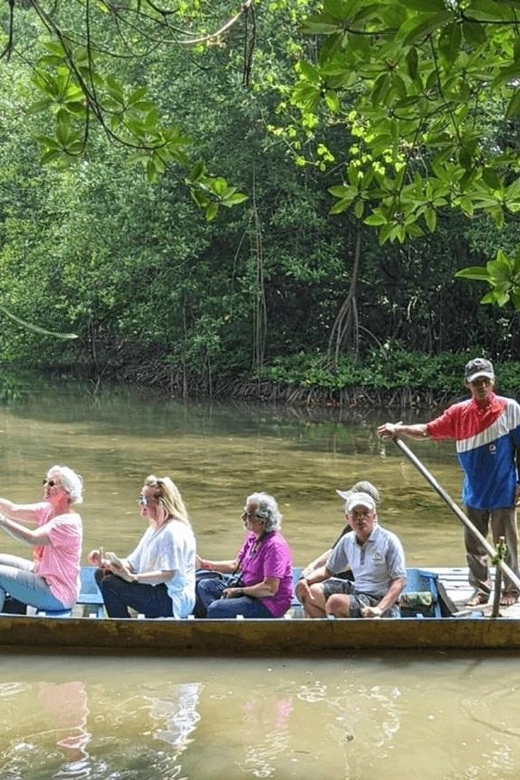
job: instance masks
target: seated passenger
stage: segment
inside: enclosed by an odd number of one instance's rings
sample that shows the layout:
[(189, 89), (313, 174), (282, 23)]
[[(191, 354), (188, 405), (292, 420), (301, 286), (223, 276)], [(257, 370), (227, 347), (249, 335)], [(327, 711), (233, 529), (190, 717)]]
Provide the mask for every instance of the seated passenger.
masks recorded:
[[(347, 518), (346, 524), (331, 548), (327, 550), (306, 566), (302, 571), (295, 589), (295, 594), (303, 606), (303, 612), (305, 617), (309, 617), (306, 608), (306, 599), (309, 594), (309, 590), (305, 580), (312, 574), (325, 574), (325, 565), (332, 551), (337, 545), (346, 533), (352, 530)], [(376, 487), (368, 481), (363, 480), (354, 484), (350, 490), (346, 491), (337, 490), (338, 495), (346, 501), (353, 493), (362, 492), (366, 493), (373, 498), (376, 505), (380, 502), (380, 494)], [(353, 580), (352, 571), (350, 569), (338, 575), (340, 579), (346, 579)]]
[(149, 525), (134, 551), (121, 561), (114, 553), (104, 553), (102, 549), (90, 551), (88, 558), (90, 563), (100, 567), (95, 576), (102, 594), (108, 617), (129, 618), (128, 607), (150, 618), (168, 617), (185, 618), (192, 610), (195, 603), (195, 560), (196, 552), (195, 539), (180, 492), (170, 478), (157, 478), (152, 475), (146, 478), (139, 498), (140, 514), (147, 519)]
[[(352, 529), (343, 537), (332, 551), (322, 572), (311, 573), (303, 582), (308, 591), (305, 595), (306, 610), (307, 616), (315, 618), (328, 616), (376, 618), (383, 617), (396, 618), (400, 616), (398, 599), (406, 584), (406, 572), (403, 548), (400, 541), (396, 535), (377, 524), (376, 504), (372, 496), (365, 493), (353, 493), (346, 501), (346, 514)], [(340, 579), (336, 576), (350, 567), (355, 581)]]
[[(44, 501), (32, 504), (16, 504), (4, 498), (0, 498), (0, 526), (16, 539), (33, 546), (33, 560), (6, 554), (0, 556), (0, 611), (2, 611), (7, 594), (22, 605), (28, 605), (43, 611), (56, 611), (70, 609), (77, 600), (80, 584), (80, 564), (82, 541), (82, 517), (71, 507), (82, 502), (83, 479), (68, 467), (56, 465), (49, 470), (43, 481)], [(19, 521), (30, 523), (37, 526), (34, 530), (20, 525)]]
[(245, 508), (241, 515), (244, 526), (249, 533), (235, 559), (216, 561), (198, 558), (198, 566), (204, 569), (230, 575), (241, 575), (239, 585), (228, 584), (230, 580), (214, 578), (202, 579), (197, 584), (198, 599), (203, 610), (207, 610), (207, 617), (212, 619), (231, 618), (242, 615), (246, 618), (281, 618), (290, 606), (292, 599), (292, 571), (291, 552), (288, 544), (280, 532), (282, 516), (275, 499), (270, 495), (260, 492), (248, 496)]

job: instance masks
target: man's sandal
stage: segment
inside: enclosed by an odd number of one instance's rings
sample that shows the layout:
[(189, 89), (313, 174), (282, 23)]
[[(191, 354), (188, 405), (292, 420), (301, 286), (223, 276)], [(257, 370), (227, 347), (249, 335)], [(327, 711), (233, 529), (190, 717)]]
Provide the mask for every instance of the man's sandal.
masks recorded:
[(479, 591), (475, 591), (472, 595), (466, 602), (466, 606), (473, 607), (485, 604), (489, 601), (489, 595)]

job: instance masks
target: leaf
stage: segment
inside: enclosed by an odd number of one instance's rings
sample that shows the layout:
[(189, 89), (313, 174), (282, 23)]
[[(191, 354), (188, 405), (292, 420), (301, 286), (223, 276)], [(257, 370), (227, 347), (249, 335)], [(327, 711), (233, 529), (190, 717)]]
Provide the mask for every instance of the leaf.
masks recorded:
[(476, 280), (481, 281), (485, 281), (490, 283), (490, 277), (489, 273), (485, 267), (479, 266), (470, 266), (459, 270), (455, 273), (455, 277)]
[(139, 102), (146, 95), (147, 91), (147, 87), (139, 87), (133, 92), (129, 95), (127, 102), (129, 106), (132, 106)]
[(444, 24), (452, 19), (452, 12), (444, 10), (443, 12), (429, 15), (425, 18), (421, 17), (418, 23), (416, 17), (404, 23), (399, 32), (399, 38), (403, 35), (402, 44), (405, 46), (412, 44), (419, 39), (425, 38), (431, 33), (441, 28)]
[(389, 73), (383, 72), (376, 80), (371, 94), (372, 104), (375, 106), (383, 102), (389, 93), (391, 85)]
[(392, 235), (394, 231), (394, 223), (388, 223), (383, 225), (379, 233), (379, 242), (381, 246), (389, 240), (389, 239), (393, 241)]
[(357, 200), (354, 206), (354, 213), (356, 217), (356, 218), (361, 219), (363, 215), (365, 206), (362, 200)]
[(315, 35), (331, 35), (343, 32), (341, 26), (329, 16), (325, 15), (316, 15), (307, 18), (301, 27), (301, 31), (306, 34)]
[(462, 31), (464, 39), (469, 46), (477, 48), (487, 42), (486, 32), (483, 25), (466, 22), (462, 24)]
[(482, 170), (482, 179), (488, 186), (494, 190), (498, 190), (502, 189), (503, 183), (502, 178), (498, 175), (491, 168), (487, 167)]
[(217, 215), (218, 211), (218, 204), (215, 202), (211, 202), (207, 207), (205, 213), (206, 220), (209, 222), (213, 220)]
[(28, 329), (40, 334), (66, 340), (69, 339), (77, 339), (79, 335), (72, 333), (67, 333), (51, 331), (28, 322), (18, 317), (9, 311), (4, 307), (0, 305), (0, 311), (15, 322), (20, 325)]
[(43, 153), (40, 159), (41, 164), (44, 165), (55, 160), (59, 159), (61, 156), (61, 152), (56, 149), (50, 149)]
[(387, 217), (383, 215), (383, 214), (380, 210), (376, 210), (364, 220), (364, 224), (371, 226), (387, 225), (388, 221)]
[(517, 115), (520, 111), (520, 88), (517, 88), (514, 93), (509, 103), (505, 113), (505, 119), (508, 120), (512, 118)]
[(462, 36), (460, 26), (458, 22), (454, 22), (443, 29), (439, 38), (439, 49), (442, 55), (447, 62), (452, 63), (457, 59), (461, 48)]
[(344, 185), (335, 185), (329, 188), (328, 187), (328, 192), (335, 197), (342, 198), (347, 196), (349, 192), (350, 188)]
[(32, 104), (27, 110), (26, 113), (30, 114), (34, 114), (48, 109), (52, 105), (54, 101), (50, 98), (46, 98)]
[(520, 75), (520, 63), (515, 62), (502, 68), (492, 82), (492, 88), (494, 88), (510, 82), (513, 87), (516, 84)]
[(205, 166), (203, 162), (199, 160), (192, 169), (190, 173), (190, 179), (195, 182), (201, 178), (205, 171)]
[(331, 90), (327, 90), (325, 94), (325, 101), (327, 106), (332, 113), (337, 113), (340, 109), (340, 103), (336, 92)]
[(425, 221), (428, 228), (432, 234), (435, 230), (437, 221), (437, 215), (435, 209), (431, 208), (427, 208), (424, 215)]
[(241, 203), (249, 199), (249, 195), (248, 197), (245, 193), (236, 192), (231, 195), (225, 196), (222, 202), (224, 206), (230, 207)]
[(199, 208), (207, 209), (208, 204), (208, 199), (203, 193), (196, 189), (192, 189), (191, 192), (192, 197), (196, 203)]
[(514, 11), (508, 7), (506, 3), (493, 2), (493, 0), (471, 0), (465, 10), (465, 14), (466, 18), (484, 22), (488, 21), (493, 22), (506, 21), (515, 22)]
[(297, 64), (297, 69), (304, 77), (307, 81), (314, 85), (320, 84), (320, 76), (316, 68), (309, 63), (304, 61), (302, 61)]
[(418, 55), (416, 47), (411, 47), (406, 57), (406, 61), (407, 71), (412, 81), (416, 79), (418, 71)]
[(411, 9), (427, 13), (443, 12), (446, 8), (444, 0), (397, 0), (399, 4)]
[(228, 187), (226, 180), (224, 178), (218, 177), (208, 182), (210, 187), (211, 187), (212, 191), (220, 197), (224, 197), (227, 191)]
[(67, 122), (59, 122), (56, 128), (56, 137), (59, 143), (62, 147), (66, 147), (68, 143), (70, 135), (70, 129)]
[(352, 202), (352, 198), (345, 199), (344, 198), (339, 200), (330, 208), (329, 213), (330, 215), (334, 215), (342, 213), (347, 210), (351, 206)]

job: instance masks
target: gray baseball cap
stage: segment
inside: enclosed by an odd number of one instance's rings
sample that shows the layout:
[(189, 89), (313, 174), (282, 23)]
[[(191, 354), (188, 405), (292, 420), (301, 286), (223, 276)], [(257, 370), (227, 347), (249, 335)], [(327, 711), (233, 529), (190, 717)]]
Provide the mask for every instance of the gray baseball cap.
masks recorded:
[(366, 480), (361, 480), (356, 483), (348, 490), (336, 490), (337, 494), (347, 502), (354, 493), (366, 493), (371, 497), (376, 504), (380, 502), (380, 495), (378, 489), (370, 482)]
[(477, 358), (467, 362), (465, 369), (465, 382), (472, 382), (479, 377), (486, 377), (492, 379), (495, 377), (493, 366), (490, 360), (482, 358)]

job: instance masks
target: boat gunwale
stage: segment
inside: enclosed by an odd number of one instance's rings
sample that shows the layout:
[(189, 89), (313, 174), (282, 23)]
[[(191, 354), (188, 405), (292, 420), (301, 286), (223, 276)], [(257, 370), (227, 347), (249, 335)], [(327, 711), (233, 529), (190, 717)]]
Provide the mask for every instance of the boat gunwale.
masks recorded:
[(370, 620), (355, 618), (330, 620), (299, 618), (274, 620), (270, 619), (211, 620), (205, 619), (120, 619), (73, 617), (67, 618), (2, 615), (0, 622), (0, 650), (6, 652), (27, 648), (72, 652), (154, 654), (205, 656), (275, 656), (298, 657), (311, 656), (330, 657), (358, 651), (376, 653), (399, 650), (520, 650), (520, 618), (411, 618)]

